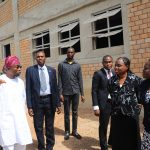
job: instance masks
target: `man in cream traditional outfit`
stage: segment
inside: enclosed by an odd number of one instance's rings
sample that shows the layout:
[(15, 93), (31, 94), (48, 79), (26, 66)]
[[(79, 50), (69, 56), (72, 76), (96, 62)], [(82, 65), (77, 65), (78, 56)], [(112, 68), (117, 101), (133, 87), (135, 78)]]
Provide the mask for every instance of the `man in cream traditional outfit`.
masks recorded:
[(24, 150), (26, 149), (26, 145), (32, 143), (32, 139), (26, 117), (25, 108), (25, 100), (26, 98), (24, 84), (22, 80), (18, 77), (20, 75), (21, 71), (21, 66), (19, 60), (16, 56), (8, 56), (5, 61), (5, 66), (7, 70), (6, 73), (0, 76), (0, 80), (2, 80), (6, 82), (1, 84), (0, 85), (0, 144), (3, 148), (3, 150)]

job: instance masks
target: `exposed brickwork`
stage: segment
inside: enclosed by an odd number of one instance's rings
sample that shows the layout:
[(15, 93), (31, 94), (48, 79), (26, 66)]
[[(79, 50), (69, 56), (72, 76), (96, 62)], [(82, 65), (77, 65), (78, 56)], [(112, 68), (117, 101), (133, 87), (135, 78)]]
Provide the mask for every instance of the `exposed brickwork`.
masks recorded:
[(40, 3), (44, 1), (45, 0), (19, 0), (18, 3), (19, 1), (18, 6), (18, 11), (20, 16), (24, 14), (26, 12), (30, 10), (35, 7), (37, 7)]
[(21, 59), (21, 63), (23, 68), (22, 69), (22, 75), (21, 76), (23, 80), (25, 78), (24, 74), (25, 75), (26, 68), (31, 65), (31, 60), (30, 45), (31, 43), (29, 42), (32, 42), (26, 39), (22, 40), (20, 42)]
[(131, 67), (132, 71), (141, 76), (142, 71), (144, 63), (149, 59), (150, 59), (150, 1), (148, 0), (140, 0), (133, 3), (131, 3), (128, 7), (129, 11), (128, 18), (129, 27), (130, 39), (130, 46), (131, 58), (132, 62)]
[(83, 77), (84, 79), (88, 78), (92, 78), (93, 74), (96, 70), (98, 70), (102, 67), (100, 63), (95, 63), (97, 64), (85, 64), (81, 65), (82, 69)]
[(6, 2), (1, 3), (0, 8), (0, 26), (2, 26), (8, 22), (12, 20), (13, 16), (12, 9), (12, 1), (11, 0), (7, 0)]

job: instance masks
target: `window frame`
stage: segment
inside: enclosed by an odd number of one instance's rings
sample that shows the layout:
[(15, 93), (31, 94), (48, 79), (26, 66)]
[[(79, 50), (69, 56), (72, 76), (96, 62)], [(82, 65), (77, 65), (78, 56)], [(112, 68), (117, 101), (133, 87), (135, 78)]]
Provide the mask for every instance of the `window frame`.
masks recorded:
[[(79, 43), (79, 50), (75, 49), (76, 52), (81, 52), (80, 36), (80, 24), (79, 20), (74, 20), (67, 23), (65, 23), (63, 24), (58, 26), (59, 30), (58, 34), (59, 48), (59, 55), (63, 55), (66, 54), (66, 50), (70, 47), (75, 47), (73, 46)], [(77, 26), (78, 28), (79, 35), (78, 33), (78, 35), (72, 36), (72, 30), (76, 28)], [(62, 34), (64, 34), (66, 32), (67, 35), (68, 33), (68, 37), (64, 38), (62, 38)], [(68, 30), (69, 31), (62, 32), (62, 31), (68, 26)], [(69, 29), (69, 25), (70, 26), (72, 25), (73, 27), (74, 28)], [(72, 46), (69, 46), (69, 42), (71, 45)], [(77, 24), (74, 26), (72, 24)]]
[[(43, 30), (45, 31), (41, 31), (33, 34), (32, 39), (33, 49), (33, 53), (39, 50), (44, 50), (45, 52), (46, 57), (51, 57), (51, 51), (50, 36), (50, 31), (48, 30)], [(44, 43), (45, 41), (44, 40), (44, 36), (48, 36), (48, 41), (50, 42)], [(41, 43), (39, 46), (37, 43), (39, 39), (41, 39)], [(49, 49), (49, 51), (45, 50), (48, 49)]]
[[(11, 44), (9, 43), (5, 44), (2, 46), (2, 59), (4, 59), (9, 56), (11, 55)], [(9, 45), (9, 55), (5, 55), (7, 54), (6, 51), (6, 46)]]
[[(98, 49), (109, 48), (109, 49), (116, 46), (123, 46), (124, 44), (123, 26), (122, 10), (121, 6), (117, 6), (109, 8), (108, 8), (102, 11), (98, 12), (92, 14), (93, 18), (92, 16), (93, 20), (94, 20), (94, 17), (100, 16), (104, 14), (112, 11), (112, 12), (118, 9), (119, 10), (120, 8), (120, 11), (119, 11), (115, 14), (114, 15), (105, 17), (101, 19), (98, 19), (94, 21), (90, 21), (92, 22), (92, 29), (93, 35), (91, 36), (93, 45), (93, 49), (96, 50)], [(122, 41), (120, 43), (122, 42), (122, 44), (113, 46), (112, 44), (111, 46), (111, 36), (113, 36), (108, 34), (110, 33), (111, 35), (111, 30), (117, 31), (121, 30), (120, 32), (122, 32)], [(97, 48), (96, 44), (97, 44), (96, 38), (98, 38), (98, 36), (95, 36), (99, 34), (97, 33), (101, 33), (105, 32), (109, 35), (107, 36), (106, 36), (108, 44), (108, 46), (106, 47), (101, 47)], [(121, 10), (121, 23), (120, 25), (116, 25), (112, 27), (110, 27), (110, 18), (108, 17), (111, 17), (115, 15), (120, 12)], [(107, 27), (99, 30), (96, 30), (96, 22), (102, 20), (102, 19), (106, 19)], [(116, 35), (119, 33), (119, 32), (117, 34), (113, 34)], [(103, 38), (105, 37), (100, 37)]]

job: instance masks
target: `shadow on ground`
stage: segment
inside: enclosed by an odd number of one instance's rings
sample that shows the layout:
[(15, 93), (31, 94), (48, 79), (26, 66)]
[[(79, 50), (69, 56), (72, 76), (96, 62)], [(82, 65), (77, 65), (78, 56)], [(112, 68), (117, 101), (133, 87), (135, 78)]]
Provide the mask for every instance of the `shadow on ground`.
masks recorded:
[[(65, 149), (75, 150), (99, 150), (99, 141), (94, 138), (86, 136), (84, 137), (80, 140), (79, 140), (72, 136), (70, 136), (69, 140), (64, 141), (66, 140), (61, 141), (61, 143), (67, 148)], [(55, 135), (64, 136), (64, 131), (62, 129), (56, 128), (55, 129)], [(79, 148), (80, 146), (80, 149)]]
[(35, 140), (33, 140), (33, 143), (28, 145), (27, 146), (26, 150), (37, 150), (37, 141)]

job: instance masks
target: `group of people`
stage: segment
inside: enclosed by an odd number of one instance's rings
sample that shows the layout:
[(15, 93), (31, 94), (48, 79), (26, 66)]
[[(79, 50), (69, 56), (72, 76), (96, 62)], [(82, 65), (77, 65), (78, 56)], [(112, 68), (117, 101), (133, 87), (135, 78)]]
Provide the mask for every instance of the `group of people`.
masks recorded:
[[(29, 128), (25, 114), (25, 101), (26, 99), (29, 116), (33, 117), (33, 121), (36, 134), (38, 142), (38, 150), (53, 150), (55, 142), (54, 131), (54, 123), (55, 111), (59, 114), (61, 113), (61, 101), (63, 102), (64, 108), (64, 116), (65, 130), (64, 139), (68, 140), (71, 135), (80, 140), (82, 137), (77, 131), (78, 109), (79, 101), (79, 97), (81, 93), (81, 101), (84, 102), (85, 101), (83, 89), (83, 85), (81, 67), (74, 59), (75, 52), (74, 48), (69, 48), (67, 52), (67, 57), (64, 61), (59, 64), (58, 68), (59, 72), (58, 77), (58, 84), (57, 81), (56, 74), (56, 70), (49, 66), (45, 64), (46, 59), (44, 51), (40, 50), (35, 53), (35, 57), (37, 64), (32, 66), (28, 67), (26, 71), (26, 88), (24, 88), (23, 82), (19, 77), (21, 70), (21, 65), (18, 58), (15, 56), (9, 56), (5, 59), (5, 63), (3, 68), (5, 68), (4, 74), (0, 76), (0, 115), (1, 119), (0, 126), (0, 144), (4, 150), (26, 150), (26, 145), (32, 143), (32, 140)], [(72, 133), (70, 133), (70, 107), (72, 103)], [(45, 130), (43, 129), (45, 124)]]
[[(35, 57), (37, 64), (27, 68), (26, 73), (26, 88), (24, 87), (24, 83), (19, 77), (22, 67), (19, 60), (16, 56), (10, 56), (6, 58), (4, 66), (5, 70), (4, 74), (0, 76), (0, 115), (1, 119), (0, 126), (0, 144), (4, 150), (26, 150), (26, 145), (32, 143), (31, 133), (30, 132), (26, 117), (25, 108), (25, 102), (26, 100), (29, 116), (33, 117), (33, 121), (38, 143), (38, 150), (53, 150), (55, 142), (54, 129), (54, 125), (55, 111), (59, 114), (61, 113), (61, 101), (64, 106), (64, 126), (65, 130), (64, 135), (64, 140), (69, 140), (70, 135), (71, 135), (78, 139), (82, 138), (77, 129), (78, 113), (79, 97), (83, 103), (85, 100), (83, 86), (82, 72), (80, 64), (74, 60), (75, 51), (74, 48), (68, 48), (67, 53), (67, 58), (58, 65), (58, 84), (57, 79), (56, 70), (45, 64), (46, 59), (44, 51), (40, 50), (35, 53)], [(114, 70), (113, 67), (113, 58), (109, 55), (103, 56), (102, 63), (103, 67), (94, 73), (92, 80), (92, 98), (94, 114), (99, 117), (99, 138), (101, 150), (108, 150), (108, 144), (112, 146), (112, 150), (150, 150), (150, 60), (144, 64), (143, 74), (144, 80), (130, 71), (130, 60), (126, 57), (120, 57), (115, 61)], [(142, 144), (141, 143), (139, 121), (139, 116), (142, 105), (144, 106), (144, 130)], [(110, 129), (109, 140), (107, 140), (107, 130), (110, 118), (111, 118), (111, 125)], [(72, 103), (72, 130), (70, 127), (70, 107)]]
[[(92, 95), (94, 114), (99, 117), (99, 134), (100, 144), (101, 150), (108, 150), (108, 145), (111, 145), (112, 150), (150, 150), (150, 59), (145, 63), (143, 71), (143, 76), (144, 80), (131, 72), (130, 67), (130, 60), (126, 57), (121, 57), (117, 58), (115, 62), (114, 69), (112, 69), (113, 59), (110, 55), (104, 56), (102, 62), (103, 66), (104, 67), (94, 73), (92, 81)], [(140, 130), (139, 119), (139, 115), (141, 111), (142, 105), (144, 106), (144, 119), (143, 123), (144, 125), (144, 129), (143, 138), (141, 144)], [(107, 141), (107, 129), (110, 116), (111, 116), (111, 124), (109, 138)]]

